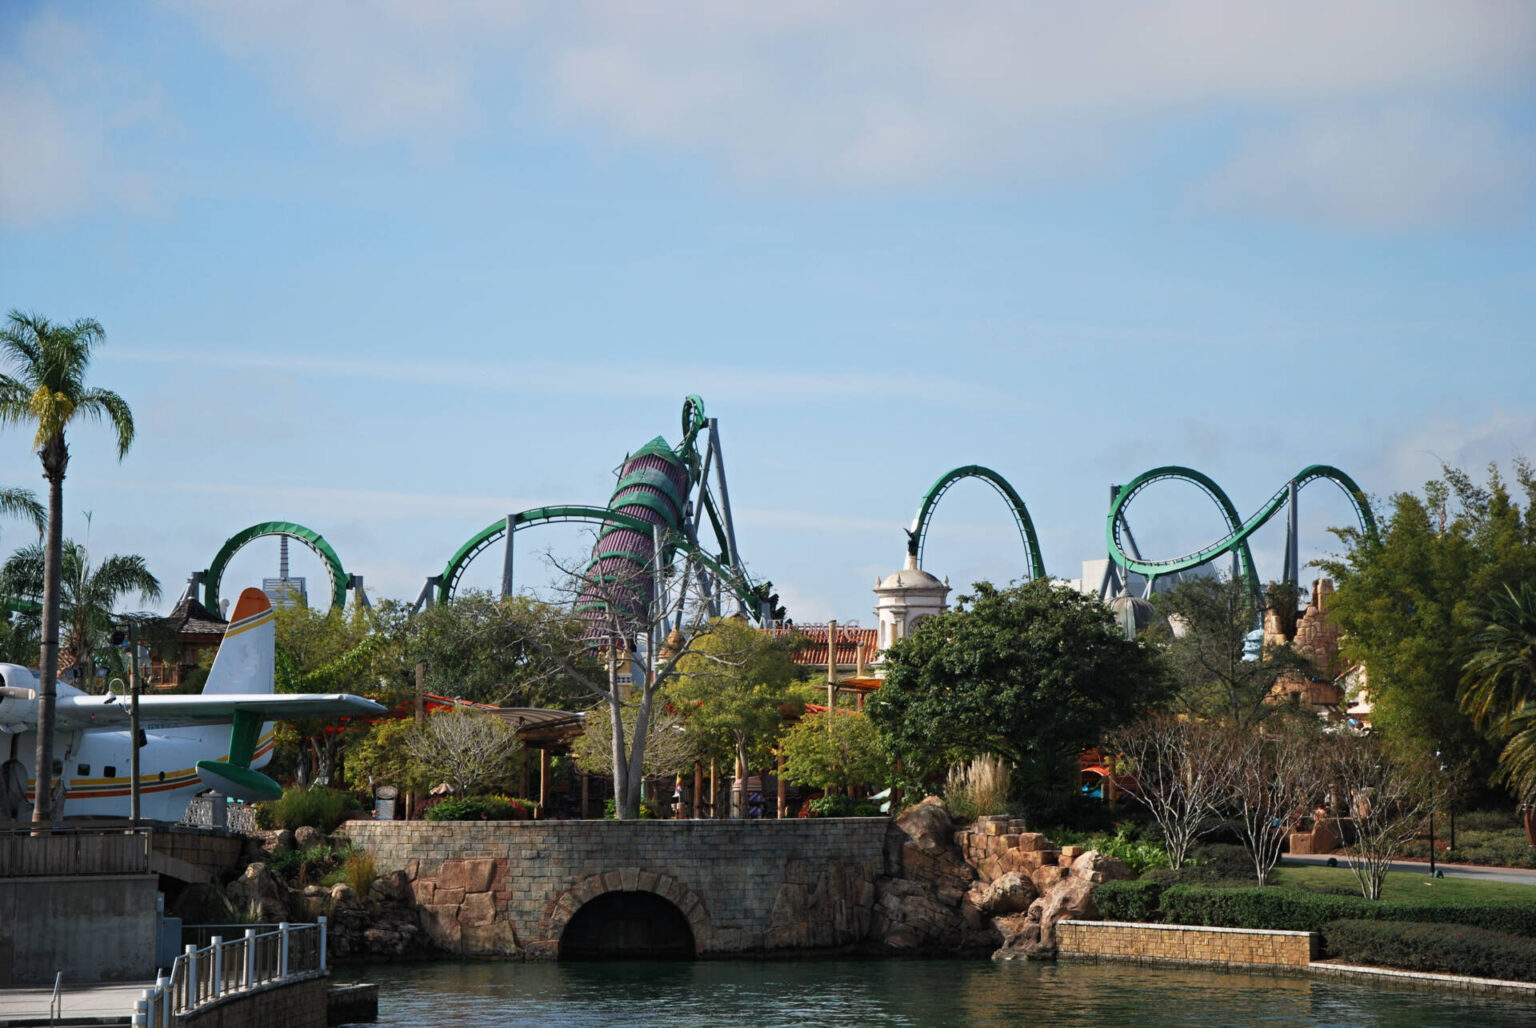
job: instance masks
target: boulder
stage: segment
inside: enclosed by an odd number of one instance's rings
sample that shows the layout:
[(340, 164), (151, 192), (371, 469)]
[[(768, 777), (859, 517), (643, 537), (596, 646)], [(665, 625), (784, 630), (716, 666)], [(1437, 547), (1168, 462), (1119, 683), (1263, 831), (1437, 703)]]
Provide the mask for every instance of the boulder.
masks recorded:
[(1086, 879), (1096, 884), (1106, 881), (1129, 880), (1137, 877), (1134, 871), (1124, 862), (1095, 850), (1090, 850), (1078, 856), (1071, 864), (1071, 877)]
[(386, 903), (407, 903), (415, 901), (411, 883), (405, 871), (397, 870), (376, 877), (370, 890), (370, 897)]
[(226, 895), (236, 913), (255, 921), (263, 923), (278, 923), (289, 919), (288, 900), (288, 890), (279, 877), (263, 862), (249, 864), (244, 873), (226, 887)]
[(1054, 928), (1058, 921), (1068, 919), (1098, 919), (1099, 915), (1092, 901), (1092, 894), (1095, 884), (1083, 878), (1069, 877), (1053, 887), (1050, 892), (1036, 901), (1031, 910), (1038, 906), (1038, 916), (1041, 926), (1041, 940), (1054, 946)]
[(997, 937), (968, 894), (977, 876), (954, 842), (956, 834), (948, 809), (939, 797), (929, 797), (901, 812), (887, 828), (885, 847), (885, 874), (877, 881), (867, 940), (885, 952), (950, 954), (995, 946)]
[(976, 908), (983, 914), (994, 917), (1025, 912), (1038, 895), (1038, 890), (1034, 882), (1022, 873), (1015, 871), (1006, 874), (987, 885), (974, 887), (969, 894)]
[(345, 883), (338, 883), (330, 888), (329, 895), (333, 910), (338, 911), (349, 908), (361, 908), (363, 904), (356, 891), (349, 885)]
[(294, 846), (301, 850), (308, 850), (318, 846), (326, 845), (327, 841), (325, 834), (311, 826), (302, 826), (293, 832)]
[(993, 918), (992, 924), (1002, 940), (1000, 947), (991, 956), (995, 960), (1042, 959), (1054, 955), (1054, 946), (1042, 943), (1041, 923), (1021, 914)]

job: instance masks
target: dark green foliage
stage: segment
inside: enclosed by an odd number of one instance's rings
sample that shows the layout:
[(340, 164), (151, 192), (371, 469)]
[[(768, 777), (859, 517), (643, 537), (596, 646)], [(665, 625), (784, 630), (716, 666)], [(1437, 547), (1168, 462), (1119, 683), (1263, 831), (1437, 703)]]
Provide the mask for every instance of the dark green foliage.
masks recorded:
[(1339, 587), (1328, 603), (1329, 617), (1342, 628), (1345, 658), (1369, 667), (1373, 728), (1395, 741), (1429, 752), (1439, 748), (1452, 768), (1470, 768), (1461, 789), (1476, 788), (1494, 769), (1498, 749), (1458, 702), (1469, 644), (1487, 621), (1476, 616), (1491, 599), (1536, 577), (1536, 477), (1527, 463), (1515, 461), (1515, 490), (1491, 467), (1486, 486), (1459, 470), (1445, 466), (1442, 479), (1427, 483), (1422, 496), (1404, 492), (1391, 498), (1389, 515), (1377, 537), (1349, 530), (1338, 533), (1349, 550), (1343, 558), (1321, 563)]
[(1103, 919), (1113, 921), (1142, 922), (1152, 922), (1160, 920), (1160, 900), (1164, 887), (1162, 883), (1149, 877), (1132, 881), (1112, 881), (1101, 884), (1093, 891), (1093, 902)]
[(344, 821), (346, 813), (360, 808), (360, 803), (351, 792), (318, 786), (309, 788), (290, 787), (276, 800), (255, 805), (255, 818), (257, 827), (264, 830), (279, 829), (294, 830), (303, 826), (310, 826), (328, 834)]
[(1049, 793), (1075, 778), (1076, 754), (1098, 742), (1106, 731), (1135, 718), (1168, 696), (1168, 680), (1153, 648), (1124, 638), (1106, 607), (1096, 600), (1042, 579), (1001, 590), (983, 581), (951, 611), (926, 620), (888, 652), (886, 679), (866, 710), (905, 762), (908, 776), (920, 780), (982, 755), (1000, 756), (1015, 764), (1014, 781), (1025, 792)]
[(807, 805), (809, 809), (809, 817), (863, 817), (884, 816), (878, 805), (869, 801), (843, 795), (830, 795), (811, 800)]
[(1369, 900), (1359, 896), (1330, 895), (1285, 888), (1233, 889), (1178, 885), (1165, 889), (1159, 902), (1163, 920), (1168, 923), (1280, 930), (1321, 931), (1330, 920), (1353, 919), (1466, 925), (1536, 938), (1536, 903), (1470, 903), (1437, 905)]
[(525, 801), (502, 796), (477, 796), (473, 797), (448, 797), (426, 808), (423, 813), (424, 819), (432, 821), (527, 820), (531, 818), (531, 808)]
[(1086, 850), (1095, 850), (1126, 863), (1138, 875), (1154, 869), (1167, 869), (1169, 859), (1161, 843), (1147, 837), (1140, 826), (1133, 822), (1125, 821), (1116, 824), (1113, 832), (1100, 832), (1082, 833), (1065, 830), (1047, 833), (1049, 837), (1059, 845), (1077, 845)]
[(1392, 968), (1521, 981), (1536, 981), (1536, 941), (1504, 932), (1458, 925), (1450, 928), (1440, 923), (1386, 923), (1374, 920), (1346, 919), (1329, 921), (1322, 930), (1327, 955), (1357, 964), (1384, 965)]
[[(638, 819), (645, 820), (656, 819), (654, 811), (649, 803), (641, 803), (639, 806)], [(604, 818), (610, 820), (615, 819), (617, 807), (615, 799), (610, 798), (605, 801)]]

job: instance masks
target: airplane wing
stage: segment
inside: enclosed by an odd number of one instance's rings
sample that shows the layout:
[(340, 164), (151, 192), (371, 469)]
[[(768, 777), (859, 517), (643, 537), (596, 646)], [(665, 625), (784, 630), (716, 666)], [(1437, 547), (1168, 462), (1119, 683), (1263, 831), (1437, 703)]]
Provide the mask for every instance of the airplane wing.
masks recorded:
[[(318, 694), (224, 693), (220, 694), (140, 696), (140, 721), (146, 726), (229, 724), (237, 712), (256, 715), (260, 721), (297, 719), (311, 717), (373, 716), (385, 713), (387, 708), (369, 699), (349, 694)], [(90, 729), (122, 729), (129, 726), (131, 699), (122, 695), (72, 695), (57, 697), (56, 719), (60, 727), (71, 730)]]

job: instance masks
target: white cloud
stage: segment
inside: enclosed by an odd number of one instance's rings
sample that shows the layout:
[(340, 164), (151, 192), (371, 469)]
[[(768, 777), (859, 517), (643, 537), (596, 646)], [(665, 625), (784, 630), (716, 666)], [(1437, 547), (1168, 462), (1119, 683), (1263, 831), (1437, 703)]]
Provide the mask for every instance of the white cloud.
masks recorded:
[(1209, 196), (1221, 206), (1258, 207), (1299, 220), (1351, 225), (1371, 229), (1415, 229), (1447, 224), (1496, 224), (1508, 220), (1525, 220), (1536, 175), (1536, 140), (1499, 119), (1474, 112), (1412, 108), (1391, 108), (1303, 118), (1241, 150), (1209, 185)]
[(158, 120), (161, 97), (152, 83), (99, 60), (99, 39), (52, 12), (44, 12), (21, 27), (15, 38), (13, 54), (0, 58), (0, 224), (10, 227), (27, 227), (103, 207), (141, 208), (153, 202), (153, 191), (146, 176), (118, 160), (115, 143), (119, 135)]
[(746, 180), (857, 188), (1132, 172), (1144, 145), (1196, 118), (1241, 127), (1239, 149), (1212, 187), (1224, 202), (1353, 226), (1410, 226), (1488, 217), (1528, 198), (1528, 143), (1499, 107), (1528, 104), (1536, 78), (1536, 5), (1515, 0), (1383, 0), (1052, 4), (1002, 0), (942, 6), (913, 0), (720, 4), (711, 0), (535, 5), (469, 0), (428, 5), (386, 0), (367, 9), (300, 2), (170, 0), (231, 53), (264, 71), (281, 94), (347, 139), (398, 139), (431, 150), (469, 131), (540, 112), (560, 126), (592, 126), (614, 141), (700, 155)]

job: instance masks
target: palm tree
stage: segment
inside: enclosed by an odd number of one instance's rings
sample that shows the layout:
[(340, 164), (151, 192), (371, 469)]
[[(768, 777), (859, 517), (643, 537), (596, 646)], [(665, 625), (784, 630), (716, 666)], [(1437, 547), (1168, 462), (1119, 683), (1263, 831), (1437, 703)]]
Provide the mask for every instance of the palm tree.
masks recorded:
[[(22, 613), (23, 608), (13, 605), (14, 596), (0, 582), (0, 661), (22, 663), (30, 661), (31, 639), (24, 623), (19, 623), (15, 615)], [(30, 490), (8, 488), (0, 490), (0, 516), (24, 517), (33, 523), (41, 539), (46, 523), (46, 512)]]
[[(94, 691), (94, 653), (97, 642), (115, 628), (113, 614), (119, 599), (135, 594), (150, 602), (160, 597), (159, 582), (148, 570), (143, 558), (138, 555), (111, 555), (93, 568), (84, 547), (67, 539), (61, 547), (60, 605), (62, 619), (67, 620), (65, 648), (74, 658), (74, 664), (85, 677), (84, 690)], [(19, 550), (0, 567), (0, 581), (11, 594), (24, 597), (39, 596), (44, 586), (46, 554), (43, 545), (33, 544)]]
[(0, 424), (30, 424), (37, 426), (33, 442), (49, 487), (44, 580), (42, 598), (36, 767), (39, 786), (33, 812), (34, 824), (51, 820), (51, 790), (45, 787), (53, 764), (53, 738), (58, 656), (63, 501), (62, 486), (70, 457), (65, 435), (69, 423), (81, 417), (107, 421), (115, 433), (119, 459), (124, 457), (134, 438), (133, 416), (126, 402), (115, 392), (85, 386), (85, 376), (93, 349), (105, 343), (104, 330), (94, 319), (81, 319), (67, 325), (56, 325), (41, 317), (12, 310), (0, 334), (0, 354), (9, 372), (0, 372)]
[(1536, 846), (1536, 582), (1526, 581), (1516, 590), (1507, 586), (1478, 618), (1481, 627), (1470, 640), (1471, 652), (1465, 663), (1461, 696), (1462, 711), (1471, 714), (1480, 728), (1486, 725), (1490, 738), (1505, 741), (1498, 759), (1500, 776), (1519, 798), (1528, 838)]
[(30, 521), (36, 528), (39, 536), (43, 535), (46, 525), (44, 508), (36, 499), (34, 494), (29, 490), (17, 488), (0, 489), (0, 516), (11, 516), (24, 518)]

